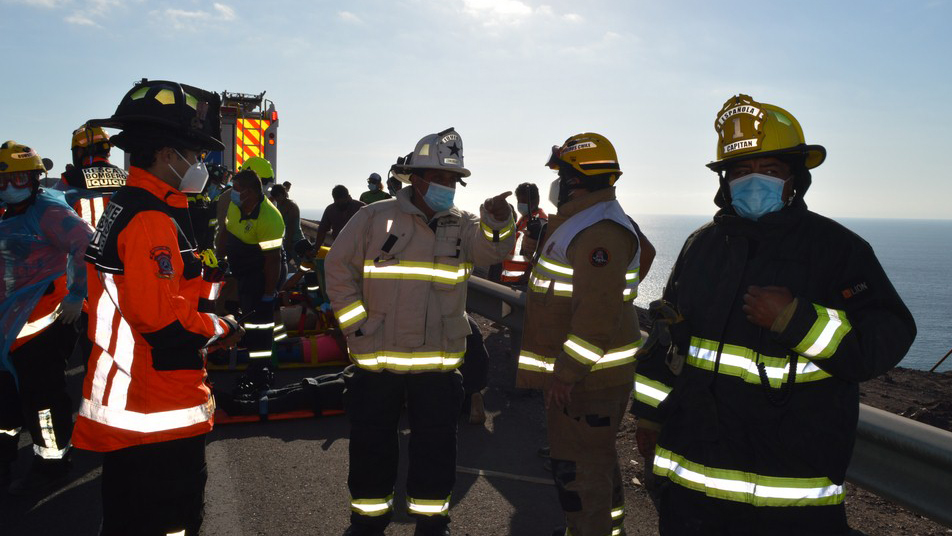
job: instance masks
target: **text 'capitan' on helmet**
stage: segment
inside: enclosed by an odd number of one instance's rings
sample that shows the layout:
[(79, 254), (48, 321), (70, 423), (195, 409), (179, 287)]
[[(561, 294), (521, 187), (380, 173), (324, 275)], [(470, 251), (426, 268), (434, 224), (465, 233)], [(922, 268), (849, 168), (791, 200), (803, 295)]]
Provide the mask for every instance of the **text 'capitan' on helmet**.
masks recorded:
[(718, 136), (716, 151), (716, 160), (706, 165), (712, 170), (721, 171), (732, 162), (757, 157), (792, 155), (802, 156), (806, 168), (811, 169), (820, 165), (825, 159), (826, 151), (823, 146), (806, 144), (801, 126), (794, 116), (778, 106), (758, 102), (748, 95), (741, 94), (727, 100), (717, 115), (714, 126)]

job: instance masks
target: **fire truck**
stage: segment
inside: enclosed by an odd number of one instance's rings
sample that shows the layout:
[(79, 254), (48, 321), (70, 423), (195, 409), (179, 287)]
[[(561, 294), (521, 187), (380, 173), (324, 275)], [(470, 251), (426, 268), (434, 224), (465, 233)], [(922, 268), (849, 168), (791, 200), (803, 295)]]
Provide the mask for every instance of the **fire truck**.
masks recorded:
[[(206, 162), (224, 164), (230, 171), (237, 171), (247, 159), (257, 156), (263, 157), (271, 163), (273, 169), (277, 174), (277, 141), (278, 115), (273, 102), (265, 98), (265, 92), (256, 95), (252, 94), (232, 93), (224, 90), (221, 95), (222, 99), (221, 112), (221, 140), (226, 148), (222, 151), (217, 151), (206, 154)], [(125, 154), (125, 169), (129, 169), (129, 155)]]
[(258, 94), (246, 94), (223, 91), (221, 95), (222, 99), (221, 112), (221, 139), (225, 147), (224, 151), (213, 152), (206, 156), (206, 161), (223, 164), (230, 170), (238, 170), (247, 159), (256, 156), (263, 157), (270, 162), (277, 174), (277, 131), (279, 123), (278, 115), (273, 102), (265, 98), (265, 91)]

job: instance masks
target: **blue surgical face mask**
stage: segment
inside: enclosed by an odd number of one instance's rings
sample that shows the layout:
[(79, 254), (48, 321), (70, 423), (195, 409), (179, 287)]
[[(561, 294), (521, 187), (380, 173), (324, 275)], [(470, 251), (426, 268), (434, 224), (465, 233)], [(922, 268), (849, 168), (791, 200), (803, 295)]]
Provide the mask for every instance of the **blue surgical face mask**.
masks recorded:
[(440, 212), (448, 210), (453, 206), (455, 193), (455, 189), (450, 187), (445, 186), (430, 182), (424, 198), (425, 203), (435, 212)]
[(17, 188), (10, 184), (8, 184), (4, 189), (0, 190), (0, 198), (7, 204), (12, 205), (20, 203), (28, 199), (32, 194), (32, 188)]
[(731, 194), (731, 203), (737, 214), (744, 218), (756, 221), (766, 214), (778, 211), (785, 205), (782, 198), (785, 181), (776, 177), (760, 174), (752, 173), (731, 181), (729, 185)]
[(529, 208), (527, 203), (517, 203), (517, 209), (520, 214), (527, 216), (529, 215)]
[(231, 202), (239, 206), (241, 205), (241, 197), (239, 192), (233, 189), (232, 189), (230, 193)]

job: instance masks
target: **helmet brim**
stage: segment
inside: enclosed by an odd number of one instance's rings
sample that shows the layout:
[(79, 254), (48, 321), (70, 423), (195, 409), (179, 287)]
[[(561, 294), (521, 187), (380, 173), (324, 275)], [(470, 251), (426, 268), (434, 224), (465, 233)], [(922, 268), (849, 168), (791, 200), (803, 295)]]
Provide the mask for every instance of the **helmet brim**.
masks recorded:
[(92, 127), (112, 128), (123, 131), (109, 138), (111, 144), (124, 150), (123, 144), (129, 145), (129, 141), (132, 136), (127, 130), (144, 130), (149, 131), (150, 135), (157, 134), (159, 139), (171, 143), (177, 142), (181, 145), (192, 149), (217, 151), (224, 150), (225, 146), (220, 140), (204, 133), (191, 130), (183, 132), (180, 126), (171, 122), (145, 116), (114, 116), (110, 118), (89, 120), (87, 124)]
[[(401, 165), (395, 164), (390, 167), (394, 174), (408, 175), (418, 170), (432, 169), (439, 171), (447, 171), (458, 174), (462, 177), (468, 177), (472, 174), (467, 168), (453, 168), (442, 166), (425, 166)], [(398, 180), (405, 183), (409, 183), (409, 180), (404, 180), (398, 176)]]
[(804, 158), (804, 164), (807, 169), (812, 169), (817, 167), (825, 161), (826, 155), (826, 149), (820, 145), (809, 145), (804, 144), (791, 148), (781, 149), (770, 151), (751, 153), (708, 163), (706, 166), (713, 171), (718, 172), (737, 162), (756, 158), (771, 157), (777, 157), (787, 155), (802, 155)]

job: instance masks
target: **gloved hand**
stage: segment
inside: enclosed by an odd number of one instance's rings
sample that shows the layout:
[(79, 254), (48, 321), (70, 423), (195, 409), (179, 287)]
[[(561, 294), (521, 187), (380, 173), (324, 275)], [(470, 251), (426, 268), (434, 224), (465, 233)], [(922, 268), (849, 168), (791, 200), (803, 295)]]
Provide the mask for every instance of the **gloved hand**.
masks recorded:
[(68, 294), (62, 301), (57, 308), (58, 319), (65, 324), (71, 324), (77, 321), (80, 317), (84, 298)]
[(325, 302), (320, 305), (320, 311), (326, 313), (330, 313), (332, 312), (332, 308), (330, 303), (329, 302)]

